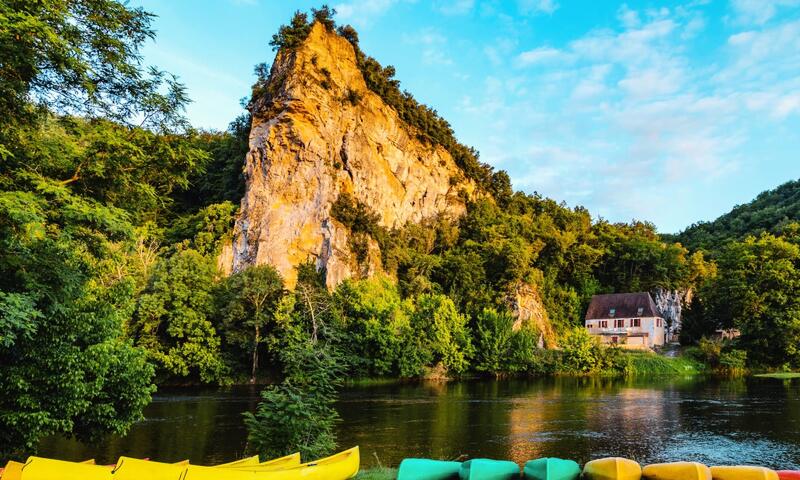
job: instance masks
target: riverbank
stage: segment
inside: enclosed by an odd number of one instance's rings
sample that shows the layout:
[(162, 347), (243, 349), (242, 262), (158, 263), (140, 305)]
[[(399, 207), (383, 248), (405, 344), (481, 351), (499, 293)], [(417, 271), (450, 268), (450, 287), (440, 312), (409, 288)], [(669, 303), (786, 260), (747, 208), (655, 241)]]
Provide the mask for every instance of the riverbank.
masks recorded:
[(355, 478), (357, 480), (394, 480), (397, 475), (397, 469), (387, 468), (373, 468), (360, 471)]

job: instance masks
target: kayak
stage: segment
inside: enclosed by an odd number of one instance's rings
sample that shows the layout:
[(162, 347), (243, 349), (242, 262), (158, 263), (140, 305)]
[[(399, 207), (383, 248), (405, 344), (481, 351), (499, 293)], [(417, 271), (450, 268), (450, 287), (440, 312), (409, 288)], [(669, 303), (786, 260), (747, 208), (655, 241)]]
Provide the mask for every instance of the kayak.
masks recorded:
[(462, 463), (459, 473), (460, 480), (503, 480), (515, 478), (519, 479), (520, 473), (520, 469), (516, 462), (486, 459), (473, 459)]
[[(25, 464), (21, 470), (23, 480), (51, 480), (55, 479), (64, 480), (112, 480), (112, 473), (111, 469), (101, 466), (90, 464), (56, 460), (38, 457), (29, 457)], [(5, 474), (3, 480), (6, 480)]]
[(781, 470), (776, 472), (780, 480), (800, 480), (800, 471)]
[(649, 480), (712, 480), (712, 475), (710, 469), (705, 465), (695, 462), (673, 462), (669, 463), (652, 464), (645, 466), (642, 471), (642, 478)]
[[(345, 480), (353, 477), (358, 473), (360, 460), (358, 446), (329, 457), (284, 469), (277, 469), (273, 466), (265, 466), (257, 465), (226, 468), (224, 480)], [(213, 467), (188, 466), (184, 476), (179, 480), (220, 480), (220, 469)], [(146, 480), (158, 480), (149, 478)]]
[(397, 480), (451, 480), (458, 479), (462, 463), (454, 461), (443, 461), (427, 459), (411, 458), (405, 458), (400, 464), (397, 476)]
[(640, 465), (634, 461), (617, 457), (612, 457), (589, 461), (584, 467), (583, 472), (584, 479), (589, 480), (640, 480), (642, 471)]
[(259, 456), (257, 455), (238, 460), (217, 465), (214, 467), (228, 467), (241, 466), (258, 465), (260, 462)]
[(778, 474), (774, 471), (763, 467), (753, 466), (712, 466), (710, 469), (714, 480), (779, 480)]
[(0, 480), (21, 480), (22, 469), (24, 465), (23, 463), (14, 461), (8, 461), (5, 467), (0, 475)]
[[(156, 462), (123, 456), (118, 459), (116, 466), (113, 471), (113, 480), (178, 480), (188, 467), (187, 465)], [(25, 480), (28, 480), (26, 476)]]
[(577, 480), (580, 476), (581, 470), (578, 464), (571, 460), (567, 460), (556, 458), (540, 458), (540, 459), (528, 461), (525, 465), (523, 471), (524, 478), (527, 480)]
[(277, 458), (263, 462), (259, 462), (259, 457), (255, 456), (236, 461), (218, 465), (214, 468), (227, 468), (246, 467), (257, 466), (260, 468), (274, 467), (272, 468), (288, 468), (295, 467), (300, 465), (300, 453), (294, 453), (286, 456)]

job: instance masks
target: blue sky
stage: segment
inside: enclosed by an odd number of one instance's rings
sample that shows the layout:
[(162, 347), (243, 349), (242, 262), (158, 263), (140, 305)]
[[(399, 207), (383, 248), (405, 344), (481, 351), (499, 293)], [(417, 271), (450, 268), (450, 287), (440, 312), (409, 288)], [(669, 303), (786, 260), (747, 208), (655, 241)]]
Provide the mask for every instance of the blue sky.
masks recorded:
[[(510, 173), (515, 189), (539, 192), (572, 206), (583, 205), (595, 215), (612, 221), (651, 220), (663, 232), (675, 232), (698, 220), (710, 220), (763, 191), (800, 176), (800, 0), (690, 0), (677, 2), (558, 0), (342, 0), (328, 2), (338, 10), (337, 21), (357, 27), (363, 49), (385, 65), (394, 65), (403, 87), (440, 112), (453, 126), (459, 140), (480, 150), (482, 160)], [(249, 93), (255, 64), (275, 57), (267, 41), (297, 8), (305, 11), (322, 2), (263, 0), (139, 0), (131, 2), (159, 16), (154, 22), (159, 36), (144, 50), (145, 60), (180, 76), (193, 100), (187, 114), (195, 126), (220, 129), (242, 111), (238, 101)]]

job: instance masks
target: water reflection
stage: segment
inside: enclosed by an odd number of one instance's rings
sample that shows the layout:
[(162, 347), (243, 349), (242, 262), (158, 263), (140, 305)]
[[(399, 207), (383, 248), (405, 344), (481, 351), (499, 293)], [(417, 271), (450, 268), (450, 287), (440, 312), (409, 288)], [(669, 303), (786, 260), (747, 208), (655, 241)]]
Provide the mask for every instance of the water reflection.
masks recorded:
[[(395, 465), (407, 455), (450, 459), (462, 456), (508, 458), (520, 463), (541, 456), (562, 456), (582, 462), (605, 455), (627, 456), (643, 463), (681, 459), (710, 463), (751, 463), (783, 468), (800, 468), (800, 380), (742, 379), (727, 380), (690, 378), (658, 379), (557, 378), (548, 379), (406, 384), (348, 389), (343, 393), (339, 408), (343, 418), (338, 437), (342, 446), (361, 445), (363, 464)], [(95, 447), (58, 437), (43, 441), (41, 454), (68, 459), (94, 458), (109, 463), (122, 454), (172, 461), (188, 458), (195, 462), (211, 463), (226, 461), (243, 454), (246, 438), (240, 412), (255, 408), (259, 392), (248, 387), (218, 391), (185, 390), (161, 391), (146, 412), (147, 420), (136, 425), (128, 436), (110, 438)]]

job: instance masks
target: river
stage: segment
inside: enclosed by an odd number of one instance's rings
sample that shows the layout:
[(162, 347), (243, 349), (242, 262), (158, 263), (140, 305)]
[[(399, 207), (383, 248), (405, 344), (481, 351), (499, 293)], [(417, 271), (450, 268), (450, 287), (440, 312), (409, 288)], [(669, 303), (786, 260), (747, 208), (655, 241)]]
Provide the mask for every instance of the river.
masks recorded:
[[(341, 447), (361, 446), (362, 466), (383, 465), (396, 466), (403, 457), (416, 456), (451, 459), (461, 456), (503, 458), (523, 463), (529, 459), (552, 455), (582, 462), (604, 456), (625, 456), (643, 464), (663, 461), (690, 460), (711, 464), (758, 464), (774, 468), (800, 469), (800, 379), (784, 380), (761, 378), (726, 379), (692, 377), (637, 379), (581, 378), (554, 378), (523, 380), (479, 380), (444, 383), (418, 383), (346, 388), (337, 407), (343, 419), (337, 436)], [(146, 419), (133, 426), (128, 436), (108, 438), (96, 445), (85, 445), (73, 440), (53, 436), (42, 441), (40, 455), (73, 460), (92, 458), (110, 464), (122, 455), (172, 462), (187, 458), (201, 465), (229, 461), (244, 454), (246, 436), (240, 412), (254, 409), (258, 400), (257, 388), (236, 387), (227, 389), (162, 389), (145, 411)]]

